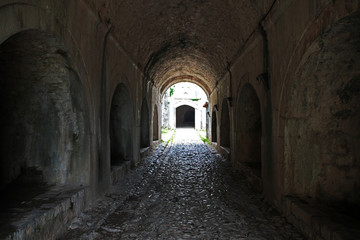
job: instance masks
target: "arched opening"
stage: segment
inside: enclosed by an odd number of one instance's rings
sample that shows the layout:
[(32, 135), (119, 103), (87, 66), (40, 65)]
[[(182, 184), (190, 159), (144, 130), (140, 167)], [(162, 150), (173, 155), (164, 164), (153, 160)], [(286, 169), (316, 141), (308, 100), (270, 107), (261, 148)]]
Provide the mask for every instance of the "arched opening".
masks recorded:
[(144, 98), (142, 102), (141, 115), (140, 126), (140, 147), (143, 148), (150, 146), (150, 134), (149, 136), (150, 131), (149, 124), (150, 126), (149, 115), (149, 111), (148, 104), (146, 100), (146, 98)]
[(187, 105), (183, 105), (176, 108), (176, 126), (177, 128), (182, 127), (189, 127), (194, 128), (195, 126), (195, 109), (192, 107)]
[[(57, 41), (52, 35), (35, 30), (27, 30), (14, 35), (0, 45), (0, 107), (1, 111), (0, 120), (1, 135), (0, 140), (0, 161), (1, 187), (11, 186), (12, 193), (16, 190), (15, 186), (20, 188), (19, 194), (24, 196), (41, 186), (48, 185), (77, 184), (88, 183), (90, 168), (89, 160), (90, 156), (89, 116), (84, 89), (76, 71), (72, 69), (70, 59), (64, 46)], [(12, 196), (8, 196), (9, 201)]]
[(259, 99), (253, 87), (249, 84), (245, 84), (243, 87), (238, 99), (237, 108), (237, 136), (236, 143), (238, 151), (238, 161), (249, 166), (261, 178), (261, 151), (262, 153), (261, 144), (262, 128), (260, 106)]
[(154, 141), (159, 140), (159, 129), (158, 112), (157, 105), (155, 105), (154, 108), (153, 125), (153, 139)]
[(228, 148), (230, 148), (230, 119), (229, 115), (228, 104), (226, 99), (224, 99), (222, 105), (221, 116), (220, 135), (220, 142), (221, 146)]
[[(206, 130), (206, 110), (203, 106), (207, 101), (207, 96), (203, 89), (197, 85), (193, 83), (187, 82), (180, 82), (170, 86), (164, 94), (162, 98), (162, 126), (165, 128), (169, 128), (173, 129), (177, 127), (192, 127), (198, 130)], [(186, 107), (179, 108), (182, 106), (188, 106)]]
[(133, 157), (133, 146), (132, 142), (133, 130), (132, 132), (133, 114), (131, 100), (127, 87), (123, 84), (119, 84), (116, 89), (114, 93), (111, 106), (110, 119), (110, 130), (111, 152), (111, 165), (114, 166), (119, 165), (126, 161), (132, 161)]
[(289, 93), (287, 97), (287, 110), (285, 126), (285, 175), (286, 179), (285, 186), (288, 194), (304, 197), (311, 197), (330, 204), (335, 204), (338, 210), (349, 205), (353, 206), (347, 210), (351, 214), (355, 214), (357, 205), (358, 215), (360, 204), (360, 156), (360, 71), (360, 11), (341, 20), (315, 41), (304, 54), (303, 59), (294, 76), (294, 81), (289, 88)]
[(211, 129), (211, 138), (212, 140), (210, 141), (214, 142), (217, 142), (217, 125), (216, 112), (214, 111), (213, 110), (212, 115), (211, 122), (212, 120)]

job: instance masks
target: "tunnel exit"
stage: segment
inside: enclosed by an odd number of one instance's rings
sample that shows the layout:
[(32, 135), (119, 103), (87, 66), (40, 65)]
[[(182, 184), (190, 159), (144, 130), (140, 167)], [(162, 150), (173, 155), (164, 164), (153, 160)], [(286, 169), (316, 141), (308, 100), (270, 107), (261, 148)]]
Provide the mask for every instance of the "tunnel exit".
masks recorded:
[(162, 101), (162, 127), (169, 129), (181, 128), (185, 127), (194, 128), (198, 130), (206, 130), (206, 109), (204, 105), (208, 100), (207, 96), (201, 87), (195, 84), (187, 82), (181, 82), (171, 86), (168, 90), (164, 93)]

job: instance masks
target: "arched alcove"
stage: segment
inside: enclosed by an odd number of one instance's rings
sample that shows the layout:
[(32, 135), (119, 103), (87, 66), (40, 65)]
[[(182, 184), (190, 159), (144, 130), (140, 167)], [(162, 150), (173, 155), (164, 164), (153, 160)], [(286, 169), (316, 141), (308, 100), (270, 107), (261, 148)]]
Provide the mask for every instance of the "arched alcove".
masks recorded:
[(84, 89), (76, 72), (71, 66), (70, 58), (65, 47), (50, 34), (34, 30), (27, 30), (14, 35), (0, 45), (0, 107), (1, 111), (0, 122), (1, 133), (0, 142), (0, 149), (1, 187), (10, 183), (16, 183), (29, 185), (34, 184), (37, 188), (42, 184), (75, 184), (88, 183), (90, 168), (90, 149), (89, 116)]
[(230, 148), (230, 119), (229, 114), (228, 104), (226, 99), (224, 99), (222, 104), (221, 115), (220, 134), (220, 142), (221, 146), (225, 147)]
[[(360, 206), (360, 157), (360, 103), (360, 13), (359, 11), (335, 23), (329, 30), (312, 43), (306, 51), (296, 72), (292, 83), (289, 88), (287, 99), (287, 110), (284, 135), (285, 149), (285, 187), (288, 194), (296, 195), (302, 197), (312, 197), (325, 202), (338, 204), (342, 207), (348, 204)], [(354, 212), (354, 207), (350, 211)]]
[(150, 123), (148, 103), (147, 102), (145, 97), (142, 102), (141, 112), (140, 127), (140, 147), (142, 148), (150, 146), (150, 129), (149, 127)]
[(190, 127), (194, 128), (195, 126), (195, 110), (193, 107), (186, 105), (182, 105), (176, 108), (176, 127)]
[(133, 161), (133, 143), (132, 139), (133, 135), (133, 112), (132, 103), (128, 89), (125, 85), (121, 83), (117, 87), (113, 95), (111, 107), (110, 118), (110, 130), (111, 152), (111, 166), (119, 165), (125, 161)]
[(155, 140), (159, 140), (159, 129), (158, 112), (157, 106), (156, 103), (154, 107), (153, 124), (153, 138), (154, 142)]
[(211, 138), (212, 140), (210, 141), (214, 142), (217, 142), (217, 122), (216, 113), (214, 110), (212, 113), (211, 122), (212, 120), (211, 129)]
[(237, 106), (237, 113), (236, 117), (237, 125), (236, 132), (237, 160), (238, 161), (251, 167), (260, 178), (261, 176), (261, 151), (262, 153), (261, 144), (262, 128), (260, 106), (259, 99), (254, 89), (251, 85), (247, 83), (243, 86), (238, 99)]

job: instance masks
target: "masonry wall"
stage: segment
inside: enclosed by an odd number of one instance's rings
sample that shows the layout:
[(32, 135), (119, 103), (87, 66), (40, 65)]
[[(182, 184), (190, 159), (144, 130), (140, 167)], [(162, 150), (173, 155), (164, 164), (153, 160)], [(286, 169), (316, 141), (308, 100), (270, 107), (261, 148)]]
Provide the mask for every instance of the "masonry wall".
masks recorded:
[[(241, 94), (245, 84), (252, 87), (260, 103), (261, 129), (261, 176), (265, 197), (280, 209), (284, 206), (285, 196), (292, 195), (302, 198), (311, 198), (335, 205), (345, 202), (356, 205), (360, 204), (355, 188), (360, 185), (355, 175), (359, 175), (358, 160), (358, 153), (354, 146), (358, 145), (358, 121), (358, 107), (352, 105), (358, 96), (357, 88), (354, 84), (358, 71), (357, 54), (358, 39), (354, 25), (358, 23), (355, 11), (359, 8), (359, 1), (277, 1), (263, 22), (258, 23), (264, 27), (258, 27), (241, 49), (229, 72), (225, 74), (212, 94), (213, 103), (220, 107), (222, 100), (229, 97), (233, 100), (230, 108), (231, 122), (231, 162), (240, 169), (242, 168), (242, 147), (248, 143), (241, 140), (240, 119), (247, 112), (242, 112), (241, 101)], [(221, 108), (217, 117), (218, 131), (221, 131), (220, 124)], [(232, 91), (227, 90), (230, 85)]]
[[(335, 206), (344, 203), (358, 207), (360, 203), (360, 196), (358, 192), (360, 168), (359, 159), (359, 68), (359, 16), (360, 0), (334, 1), (291, 0), (277, 1), (240, 49), (223, 76), (209, 92), (209, 114), (216, 114), (216, 125), (210, 124), (210, 140), (216, 135), (217, 149), (221, 146), (221, 132), (223, 128), (221, 124), (222, 116), (229, 116), (230, 159), (235, 168), (242, 169), (253, 158), (259, 159), (254, 166), (265, 198), (279, 209), (285, 210), (287, 196), (313, 199)], [(38, 149), (43, 153), (39, 162), (24, 161), (8, 162), (2, 166), (2, 183), (6, 184), (17, 178), (24, 167), (42, 171), (47, 182), (58, 184), (81, 184), (89, 187), (93, 195), (104, 193), (111, 184), (111, 145), (110, 128), (112, 103), (117, 89), (121, 84), (126, 90), (126, 99), (117, 102), (120, 109), (126, 102), (127, 114), (123, 120), (130, 129), (132, 152), (130, 165), (135, 166), (140, 162), (139, 148), (149, 146), (153, 138), (155, 104), (161, 117), (161, 107), (159, 89), (150, 82), (144, 84), (142, 71), (128, 56), (112, 35), (112, 24), (91, 11), (83, 1), (5, 0), (0, 3), (0, 41), (2, 54), (6, 53), (6, 41), (17, 35), (24, 46), (28, 44), (20, 34), (31, 30), (36, 36), (27, 40), (43, 49), (16, 53), (25, 56), (24, 61), (33, 62), (40, 66), (35, 69), (28, 68), (28, 62), (23, 64), (20, 72), (10, 71), (5, 60), (0, 58), (2, 65), (0, 72), (8, 74), (9, 84), (2, 88), (22, 95), (23, 99), (9, 95), (2, 102), (3, 115), (13, 115), (12, 107), (20, 109), (15, 115), (24, 115), (30, 127), (23, 125), (26, 131), (19, 135), (27, 143), (38, 141), (39, 137), (31, 135), (43, 126), (57, 137), (53, 145), (60, 143), (61, 148), (50, 151)], [(23, 104), (29, 97), (36, 105), (48, 101), (47, 107), (54, 105), (55, 109), (49, 117), (55, 121), (31, 125), (38, 115), (44, 116), (47, 111), (38, 107), (28, 108)], [(9, 131), (0, 142), (14, 141), (12, 128), (5, 129), (8, 123), (21, 121), (2, 118), (2, 129)], [(45, 93), (37, 98), (31, 98), (35, 93), (22, 94), (26, 88)], [(241, 129), (254, 129), (253, 139), (246, 140), (246, 131)], [(10, 81), (15, 74), (31, 75), (14, 78), (21, 79), (14, 84)], [(43, 44), (38, 38), (44, 34), (48, 36)], [(12, 106), (5, 103), (16, 100), (20, 101)], [(155, 122), (160, 137), (160, 122)], [(6, 157), (13, 157), (11, 152), (4, 151)], [(253, 154), (257, 148), (260, 156)], [(47, 84), (31, 84), (37, 81)], [(37, 152), (29, 152), (32, 157)], [(63, 74), (55, 75), (56, 70)], [(41, 65), (44, 57), (46, 64)]]
[[(1, 26), (0, 43), (5, 41), (15, 34), (29, 29), (33, 29), (50, 35), (58, 42), (64, 46), (64, 53), (59, 53), (66, 56), (78, 78), (84, 95), (84, 102), (88, 111), (87, 117), (89, 133), (87, 139), (89, 147), (87, 155), (83, 155), (82, 163), (71, 168), (83, 169), (87, 172), (79, 183), (90, 186), (92, 194), (98, 194), (105, 191), (110, 183), (110, 150), (109, 133), (110, 109), (113, 93), (120, 82), (128, 87), (133, 109), (132, 123), (133, 121), (132, 135), (134, 136), (132, 144), (135, 150), (139, 148), (140, 112), (143, 94), (142, 87), (142, 74), (112, 37), (111, 32), (111, 27), (102, 22), (97, 15), (93, 14), (82, 1), (2, 1), (0, 8), (0, 22)], [(139, 162), (139, 151), (134, 151), (133, 166)], [(64, 172), (78, 171), (66, 166)], [(64, 154), (67, 150), (58, 150)], [(69, 181), (65, 180), (58, 183), (66, 183)], [(44, 91), (48, 91), (45, 86)], [(57, 114), (62, 114), (62, 110)], [(56, 169), (56, 164), (52, 167)]]
[[(288, 149), (286, 141), (288, 132), (293, 128), (299, 130), (296, 125), (289, 126), (290, 120), (300, 117), (289, 113), (294, 111), (294, 105), (289, 104), (289, 98), (295, 100), (297, 108), (306, 104), (308, 111), (316, 111), (316, 105), (326, 108), (332, 108), (336, 97), (329, 101), (325, 100), (324, 92), (331, 91), (338, 91), (346, 86), (346, 82), (341, 88), (337, 83), (332, 86), (330, 78), (324, 78), (315, 72), (312, 73), (312, 80), (306, 77), (299, 81), (297, 74), (304, 75), (304, 70), (309, 71), (312, 65), (317, 64), (314, 71), (323, 71), (320, 63), (327, 64), (326, 71), (328, 76), (336, 76), (336, 72), (342, 71), (334, 67), (331, 62), (336, 60), (330, 60), (329, 55), (321, 60), (311, 60), (317, 56), (310, 57), (305, 53), (311, 50), (319, 39), (323, 39), (329, 30), (333, 29), (338, 21), (359, 8), (359, 1), (338, 1), (334, 2), (328, 1), (293, 1), (286, 4), (278, 4), (265, 21), (265, 29), (268, 33), (269, 47), (272, 101), (273, 105), (274, 161), (274, 175), (276, 176), (274, 184), (278, 192), (274, 194), (274, 202), (281, 203), (281, 196), (290, 194), (321, 199), (325, 201), (333, 201), (332, 197), (328, 196), (323, 198), (328, 190), (323, 184), (327, 185), (344, 181), (346, 177), (338, 169), (330, 173), (336, 180), (324, 176), (324, 162), (327, 157), (326, 150), (319, 153), (316, 147), (324, 148), (327, 141), (333, 149), (338, 143), (333, 142), (329, 137), (320, 137), (321, 141), (320, 146), (314, 143), (319, 136), (312, 136), (305, 132), (299, 132), (297, 136), (308, 138), (306, 141), (313, 145), (310, 149), (304, 145), (298, 149)], [(312, 114), (304, 118), (312, 119), (322, 126), (326, 122), (336, 123), (327, 113), (316, 116)], [(291, 183), (295, 173), (287, 171), (293, 163), (308, 167), (305, 171), (300, 165), (292, 168), (302, 172), (302, 180), (298, 179)], [(336, 54), (342, 54), (341, 46), (337, 49), (327, 50), (330, 46), (326, 44), (320, 44), (317, 51), (324, 52), (330, 51)], [(354, 191), (346, 188), (354, 184), (358, 185), (353, 177), (354, 182), (345, 184), (347, 187), (336, 190), (342, 192), (346, 195)], [(312, 154), (312, 156), (292, 157), (287, 154), (296, 154), (300, 152)], [(294, 147), (301, 146), (303, 140), (299, 139), (290, 144)], [(296, 188), (296, 184), (307, 186), (308, 190)], [(344, 82), (351, 80), (352, 75), (344, 76)], [(319, 129), (314, 128), (313, 134), (320, 134)], [(312, 81), (312, 85), (305, 86), (307, 81)], [(309, 64), (306, 68), (300, 69), (303, 64)], [(343, 122), (341, 128), (345, 127), (348, 123)], [(319, 184), (319, 177), (322, 178), (323, 183)], [(299, 9), (309, 9), (300, 13)], [(357, 68), (355, 61), (352, 66)], [(352, 138), (351, 144), (356, 144)], [(302, 94), (301, 98), (295, 94)], [(305, 123), (302, 127), (307, 128)], [(324, 41), (335, 41), (332, 39)]]

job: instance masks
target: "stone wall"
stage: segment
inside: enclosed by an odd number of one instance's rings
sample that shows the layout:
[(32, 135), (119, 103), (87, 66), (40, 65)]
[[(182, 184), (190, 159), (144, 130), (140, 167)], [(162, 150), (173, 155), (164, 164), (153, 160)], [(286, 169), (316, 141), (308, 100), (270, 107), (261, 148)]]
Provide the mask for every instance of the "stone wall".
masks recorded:
[[(13, 140), (24, 143), (17, 154), (27, 155), (29, 159), (35, 159), (39, 162), (28, 164), (30, 169), (41, 170), (46, 181), (59, 184), (70, 183), (90, 185), (92, 195), (106, 191), (110, 183), (110, 110), (113, 93), (120, 82), (129, 88), (129, 100), (132, 104), (133, 120), (133, 127), (131, 134), (134, 138), (130, 143), (134, 149), (139, 149), (140, 117), (141, 104), (144, 97), (148, 98), (148, 90), (142, 91), (142, 73), (113, 38), (111, 34), (111, 26), (104, 23), (88, 7), (83, 1), (35, 1), (21, 2), (8, 0), (1, 3), (0, 8), (1, 27), (0, 42), (3, 49), (8, 48), (16, 61), (16, 55), (27, 55), (20, 64), (20, 70), (12, 71), (8, 64), (3, 64), (2, 70), (20, 77), (8, 76), (12, 86), (2, 88), (11, 88), (15, 96), (8, 95), (3, 104), (8, 106), (10, 112), (23, 116), (24, 131), (19, 128), (20, 134), (11, 134), (22, 140)], [(2, 172), (14, 169), (8, 176), (3, 175), (3, 182), (7, 183), (18, 176), (25, 160), (20, 160), (14, 166), (2, 165)], [(20, 51), (9, 48), (13, 36), (19, 32), (18, 48), (25, 49)], [(40, 33), (31, 39), (23, 33), (29, 29)], [(139, 161), (139, 151), (133, 151), (132, 164), (136, 165)], [(3, 127), (13, 118), (18, 118), (14, 116), (4, 120)], [(31, 154), (25, 149), (33, 149)], [(34, 148), (35, 142), (40, 147)], [(19, 79), (15, 85), (14, 78)], [(13, 155), (9, 150), (7, 156)], [(42, 36), (49, 36), (42, 40)], [(9, 101), (14, 103), (9, 106)], [(15, 113), (14, 108), (19, 108)]]
[(1, 137), (2, 183), (6, 184), (18, 178), (25, 182), (38, 181), (53, 184), (75, 183), (80, 184), (88, 181), (90, 149), (89, 142), (89, 113), (85, 98), (85, 92), (76, 72), (72, 68), (67, 52), (64, 46), (58, 43), (54, 37), (48, 34), (34, 30), (27, 30), (14, 35), (1, 45), (1, 67), (0, 71), (1, 77), (1, 107), (2, 111), (1, 126), (2, 132)]
[[(148, 147), (154, 138), (161, 137), (159, 120), (162, 113), (160, 97), (163, 90), (171, 83), (183, 79), (200, 84), (209, 96), (210, 139), (217, 142), (217, 150), (222, 146), (230, 147), (232, 164), (240, 169), (243, 163), (256, 162), (266, 199), (286, 212), (286, 195), (308, 198), (335, 206), (343, 203), (358, 207), (360, 203), (359, 186), (359, 99), (359, 12), (360, 4), (358, 0), (335, 1), (289, 0), (263, 4), (261, 9), (253, 5), (236, 7), (255, 10), (248, 26), (241, 31), (242, 40), (232, 35), (230, 29), (222, 31), (232, 41), (231, 48), (215, 48), (216, 39), (203, 46), (206, 52), (190, 54), (197, 47), (186, 36), (160, 48), (161, 39), (155, 36), (150, 48), (139, 32), (125, 31), (127, 26), (120, 18), (113, 22), (114, 14), (109, 12), (109, 2), (89, 1), (3, 0), (0, 5), (0, 21), (1, 127), (1, 184), (6, 185), (21, 176), (32, 181), (59, 184), (80, 184), (89, 186), (92, 196), (105, 192), (111, 184), (111, 143), (133, 151), (127, 152), (132, 167), (140, 163), (139, 147)], [(119, 122), (115, 129), (127, 128), (129, 139), (117, 142), (110, 134), (113, 119), (125, 117), (123, 123)], [(112, 112), (112, 102), (120, 106), (126, 104), (126, 111)], [(138, 52), (126, 52), (139, 40)], [(133, 43), (126, 33), (139, 35)], [(126, 92), (117, 93), (118, 86), (123, 86)], [(203, 40), (213, 32), (204, 32)], [(175, 66), (184, 63), (183, 69)]]

